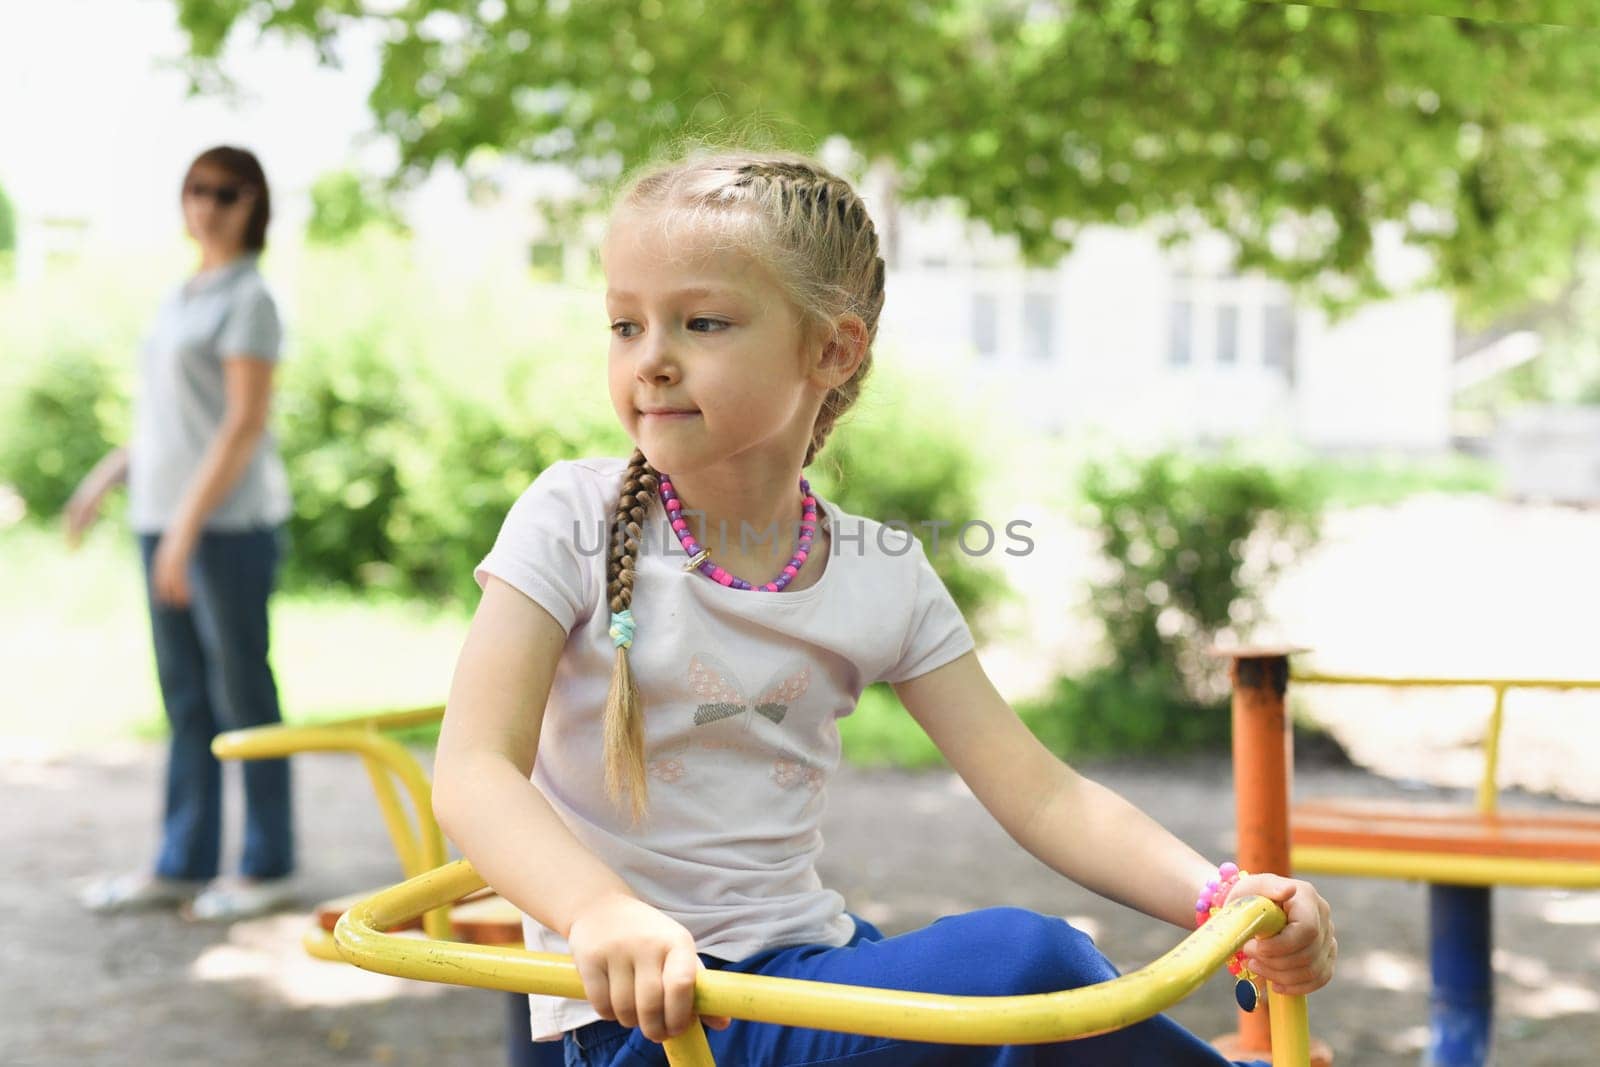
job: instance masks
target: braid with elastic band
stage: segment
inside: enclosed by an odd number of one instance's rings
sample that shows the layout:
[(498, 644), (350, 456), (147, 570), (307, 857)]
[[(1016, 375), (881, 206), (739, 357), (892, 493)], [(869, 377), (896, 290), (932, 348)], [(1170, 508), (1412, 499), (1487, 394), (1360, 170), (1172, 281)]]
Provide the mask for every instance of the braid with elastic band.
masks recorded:
[(660, 480), (640, 450), (635, 449), (628, 463), (612, 524), (612, 539), (607, 570), (607, 599), (611, 614), (610, 633), (616, 651), (603, 722), (606, 791), (612, 802), (621, 805), (624, 792), (629, 794), (632, 820), (636, 824), (647, 812), (648, 790), (644, 759), (643, 706), (628, 658), (636, 627), (631, 610), (635, 566), (641, 550), (644, 521)]

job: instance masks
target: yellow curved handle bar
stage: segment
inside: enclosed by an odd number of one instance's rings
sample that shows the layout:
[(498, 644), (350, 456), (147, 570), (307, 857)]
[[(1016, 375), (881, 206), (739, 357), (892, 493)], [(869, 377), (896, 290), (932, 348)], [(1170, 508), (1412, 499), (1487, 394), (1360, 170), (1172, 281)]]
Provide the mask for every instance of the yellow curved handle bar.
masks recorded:
[[(1252, 937), (1277, 933), (1286, 921), (1280, 908), (1263, 897), (1234, 901), (1164, 956), (1140, 970), (1094, 986), (1047, 994), (981, 997), (919, 993), (708, 970), (698, 973), (695, 998), (696, 1013), (897, 1039), (954, 1044), (991, 1045), (1055, 1042), (1117, 1030), (1157, 1014), (1192, 993)], [(581, 980), (571, 957), (502, 946), (480, 946), (383, 932), (484, 887), (484, 881), (468, 861), (460, 860), (423, 873), (355, 904), (339, 919), (334, 936), (339, 951), (353, 965), (379, 973), (449, 984), (586, 999)], [(1275, 1067), (1309, 1067), (1309, 1040), (1304, 997), (1269, 994)], [(664, 1043), (672, 1067), (715, 1067), (698, 1018), (686, 1032)]]

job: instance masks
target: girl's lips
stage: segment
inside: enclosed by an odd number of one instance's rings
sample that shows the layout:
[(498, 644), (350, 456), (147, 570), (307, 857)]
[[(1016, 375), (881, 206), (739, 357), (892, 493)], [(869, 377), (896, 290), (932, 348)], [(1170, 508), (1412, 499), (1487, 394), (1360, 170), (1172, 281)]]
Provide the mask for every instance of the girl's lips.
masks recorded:
[(676, 411), (668, 412), (665, 411), (661, 412), (641, 412), (642, 417), (669, 419), (680, 419), (696, 416), (700, 413), (696, 411)]

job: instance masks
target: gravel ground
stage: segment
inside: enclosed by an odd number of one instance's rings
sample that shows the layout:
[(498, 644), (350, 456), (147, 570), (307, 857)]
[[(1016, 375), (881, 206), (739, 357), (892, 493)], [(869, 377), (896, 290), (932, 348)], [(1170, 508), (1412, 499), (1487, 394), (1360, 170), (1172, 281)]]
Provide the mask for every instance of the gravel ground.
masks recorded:
[[(90, 754), (0, 758), (0, 796), (7, 812), (9, 861), (0, 880), (9, 917), (0, 980), (0, 1064), (492, 1064), (500, 1061), (504, 1000), (499, 994), (403, 982), (305, 958), (297, 941), (307, 917), (291, 912), (226, 928), (190, 924), (166, 914), (102, 918), (86, 915), (72, 902), (71, 889), (99, 871), (137, 867), (150, 855), (161, 765), (160, 749), (144, 744)], [(1077, 889), (1015, 846), (952, 774), (851, 770), (839, 774), (830, 793), (823, 878), (846, 895), (849, 906), (891, 934), (918, 927), (945, 913), (995, 904), (1018, 905), (1068, 917), (1086, 927), (1120, 967), (1138, 966), (1168, 948), (1178, 932)], [(1497, 1062), (1535, 1067), (1594, 1063), (1600, 1041), (1600, 895), (1517, 889), (1497, 896)], [(1319, 886), (1336, 908), (1342, 970), (1335, 984), (1312, 1000), (1313, 1030), (1332, 1045), (1341, 1063), (1380, 1066), (1416, 1063), (1427, 1005), (1424, 890), (1410, 884), (1328, 878)], [(396, 871), (363, 775), (352, 760), (308, 757), (296, 763), (305, 902), (392, 881)], [(1102, 763), (1082, 769), (1131, 797), (1208, 855), (1231, 853), (1231, 785), (1225, 760), (1201, 757), (1171, 764)], [(1415, 795), (1419, 792), (1344, 765), (1301, 765), (1297, 785), (1303, 794)], [(1230, 992), (1220, 978), (1178, 1009), (1180, 1020), (1204, 1034), (1231, 1028)]]

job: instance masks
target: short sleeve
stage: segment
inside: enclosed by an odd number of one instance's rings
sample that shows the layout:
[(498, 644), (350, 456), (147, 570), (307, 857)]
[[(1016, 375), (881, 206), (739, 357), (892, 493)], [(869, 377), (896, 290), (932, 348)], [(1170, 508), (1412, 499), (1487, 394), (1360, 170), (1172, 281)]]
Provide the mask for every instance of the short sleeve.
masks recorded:
[(243, 356), (276, 362), (281, 356), (282, 330), (274, 299), (262, 285), (248, 284), (238, 292), (223, 324), (218, 340), (218, 354), (224, 358)]
[(569, 634), (573, 627), (590, 616), (599, 597), (600, 552), (605, 544), (603, 511), (594, 486), (584, 475), (584, 469), (572, 461), (559, 461), (546, 468), (513, 504), (487, 557), (475, 568), (474, 576), (481, 589), (490, 574), (501, 579), (546, 609)]
[(915, 595), (899, 659), (883, 676), (883, 680), (892, 683), (908, 681), (958, 658), (976, 646), (969, 627), (950, 593), (928, 559), (920, 541), (913, 537), (916, 570)]

